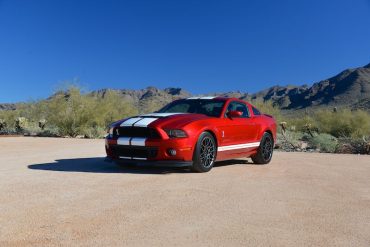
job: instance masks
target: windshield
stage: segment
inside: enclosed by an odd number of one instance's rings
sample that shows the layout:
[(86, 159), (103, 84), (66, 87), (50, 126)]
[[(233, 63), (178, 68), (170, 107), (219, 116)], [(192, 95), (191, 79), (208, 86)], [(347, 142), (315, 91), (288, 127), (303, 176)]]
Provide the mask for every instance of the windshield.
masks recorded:
[(225, 102), (224, 100), (216, 99), (181, 99), (183, 100), (178, 100), (171, 103), (167, 105), (158, 111), (160, 113), (193, 113), (202, 114), (213, 117), (219, 117), (221, 114)]

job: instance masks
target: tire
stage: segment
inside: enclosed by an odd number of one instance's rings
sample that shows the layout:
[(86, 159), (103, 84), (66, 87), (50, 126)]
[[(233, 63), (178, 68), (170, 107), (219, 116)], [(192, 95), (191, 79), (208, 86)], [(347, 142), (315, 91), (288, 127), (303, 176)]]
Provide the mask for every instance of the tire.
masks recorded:
[(274, 143), (274, 141), (272, 135), (269, 133), (265, 132), (261, 140), (260, 145), (258, 149), (256, 154), (251, 157), (253, 162), (256, 164), (266, 164), (270, 162), (272, 158)]
[(215, 140), (213, 136), (208, 132), (203, 132), (199, 137), (195, 147), (193, 158), (193, 161), (192, 170), (196, 172), (207, 172), (211, 170), (214, 164), (216, 158), (217, 148)]

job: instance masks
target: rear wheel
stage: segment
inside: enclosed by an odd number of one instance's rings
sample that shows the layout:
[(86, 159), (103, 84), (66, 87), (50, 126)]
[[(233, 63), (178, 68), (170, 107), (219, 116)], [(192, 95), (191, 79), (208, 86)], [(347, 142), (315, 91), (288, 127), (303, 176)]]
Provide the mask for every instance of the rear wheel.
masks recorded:
[(257, 164), (266, 164), (270, 162), (272, 157), (273, 151), (274, 142), (271, 134), (267, 132), (265, 132), (261, 140), (260, 145), (255, 155), (251, 157), (254, 163)]
[(216, 158), (216, 144), (215, 140), (212, 135), (208, 132), (203, 132), (199, 137), (197, 142), (196, 145), (193, 157), (193, 163), (192, 170), (198, 172), (207, 172), (212, 169), (213, 166)]

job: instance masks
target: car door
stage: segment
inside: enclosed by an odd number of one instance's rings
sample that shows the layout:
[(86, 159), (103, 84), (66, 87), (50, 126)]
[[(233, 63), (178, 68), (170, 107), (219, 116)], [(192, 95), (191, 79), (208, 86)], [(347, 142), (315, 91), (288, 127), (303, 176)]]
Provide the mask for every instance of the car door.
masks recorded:
[[(224, 123), (222, 127), (223, 135), (222, 142), (222, 146), (227, 146), (226, 150), (227, 149), (234, 152), (242, 152), (250, 146), (248, 144), (256, 142), (256, 134), (258, 130), (258, 126), (256, 123), (255, 119), (251, 118), (249, 107), (245, 103), (238, 101), (231, 101), (227, 107), (224, 118)], [(227, 113), (231, 111), (238, 111), (242, 113), (240, 117), (236, 118), (228, 118)]]

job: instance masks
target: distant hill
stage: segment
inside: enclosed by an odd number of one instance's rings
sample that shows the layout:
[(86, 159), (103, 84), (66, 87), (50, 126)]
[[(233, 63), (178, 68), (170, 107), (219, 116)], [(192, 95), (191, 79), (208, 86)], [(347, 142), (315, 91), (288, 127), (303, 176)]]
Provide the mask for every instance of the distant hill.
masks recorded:
[[(214, 93), (204, 94), (207, 95), (214, 95), (228, 97), (234, 97), (247, 100), (254, 100), (271, 101), (284, 110), (293, 110), (320, 107), (348, 107), (354, 109), (364, 109), (370, 111), (370, 64), (365, 66), (353, 69), (348, 69), (331, 78), (317, 82), (310, 86), (305, 85), (301, 86), (290, 85), (286, 86), (274, 86), (253, 94), (238, 91)], [(141, 111), (154, 111), (159, 107), (179, 98), (184, 98), (192, 96), (189, 92), (181, 88), (167, 88), (162, 90), (155, 87), (149, 87), (141, 90), (115, 89), (103, 89), (91, 92), (90, 94), (97, 97), (105, 97), (106, 91), (111, 90), (115, 91), (122, 95), (123, 99), (131, 103)], [(0, 104), (0, 110), (15, 110), (16, 104)]]
[(16, 104), (0, 104), (0, 110), (15, 110), (16, 108)]
[(92, 92), (91, 94), (98, 97), (105, 97), (105, 95), (108, 90), (112, 90), (117, 92), (121, 95), (123, 99), (131, 103), (138, 108), (140, 112), (146, 112), (158, 110), (158, 106), (162, 106), (176, 99), (191, 97), (191, 94), (183, 89), (179, 88), (167, 88), (163, 90), (159, 89), (155, 87), (148, 87), (145, 89), (138, 90), (118, 89), (103, 89), (96, 91)]
[(318, 106), (344, 106), (354, 108), (358, 108), (369, 109), (370, 95), (370, 64), (366, 65), (366, 66), (353, 69), (348, 69), (331, 78), (315, 83), (310, 87), (306, 86), (275, 86), (264, 90), (252, 95), (252, 99), (256, 99), (271, 100), (283, 109), (299, 109)]

